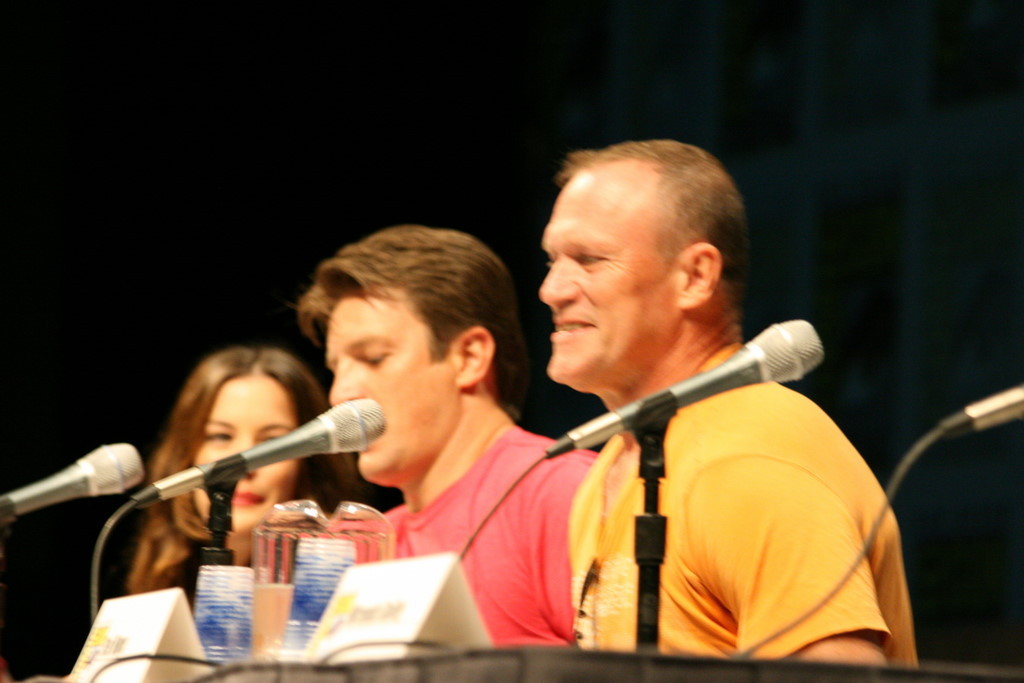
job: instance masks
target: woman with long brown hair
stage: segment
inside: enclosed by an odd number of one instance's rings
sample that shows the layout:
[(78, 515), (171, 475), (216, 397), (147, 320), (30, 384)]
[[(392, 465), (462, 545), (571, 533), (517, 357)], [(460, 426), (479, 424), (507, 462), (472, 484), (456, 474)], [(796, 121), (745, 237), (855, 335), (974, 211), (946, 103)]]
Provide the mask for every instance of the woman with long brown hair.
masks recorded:
[[(307, 364), (289, 351), (268, 345), (234, 345), (207, 355), (195, 367), (182, 387), (159, 440), (147, 464), (148, 484), (185, 469), (231, 455), (287, 433), (313, 419), (330, 407), (323, 388)], [(314, 499), (328, 515), (341, 500), (362, 500), (366, 494), (365, 484), (358, 476), (353, 456), (345, 453), (282, 461), (247, 473), (237, 484), (232, 501), (232, 530), (226, 539), (236, 565), (249, 565), (252, 529), (273, 504), (297, 499)], [(206, 527), (210, 504), (205, 490), (200, 490), (146, 507), (136, 539), (126, 584), (129, 594), (179, 586), (193, 596), (200, 549), (211, 541)]]

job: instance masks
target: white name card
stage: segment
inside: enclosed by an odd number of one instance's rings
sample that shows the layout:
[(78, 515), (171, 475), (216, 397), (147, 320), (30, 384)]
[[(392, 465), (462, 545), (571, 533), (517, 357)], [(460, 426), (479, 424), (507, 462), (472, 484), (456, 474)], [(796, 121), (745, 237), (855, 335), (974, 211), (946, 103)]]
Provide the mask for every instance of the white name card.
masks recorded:
[(462, 570), (458, 555), (453, 552), (355, 565), (347, 570), (334, 592), (307, 650), (307, 661), (323, 663), (403, 657), (411, 653), (441, 646), (472, 647), (492, 647), (492, 642), (480, 616)]
[(78, 659), (69, 677), (71, 681), (99, 683), (155, 683), (192, 678), (210, 671), (209, 665), (159, 660), (143, 657), (106, 666), (116, 660), (137, 655), (177, 655), (203, 660), (205, 657), (184, 591), (179, 587), (110, 599), (103, 602)]

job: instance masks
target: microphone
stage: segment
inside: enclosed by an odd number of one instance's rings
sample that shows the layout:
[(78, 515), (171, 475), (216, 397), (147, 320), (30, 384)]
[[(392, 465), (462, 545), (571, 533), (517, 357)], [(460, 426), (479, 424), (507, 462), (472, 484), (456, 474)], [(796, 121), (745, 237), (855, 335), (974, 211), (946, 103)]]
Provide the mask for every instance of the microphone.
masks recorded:
[(203, 486), (236, 481), (249, 471), (284, 460), (302, 458), (316, 454), (362, 451), (385, 430), (385, 420), (381, 406), (371, 399), (356, 399), (333, 407), (316, 418), (287, 434), (264, 442), (242, 452), (204, 465), (195, 466), (164, 478), (135, 493), (132, 498), (137, 507), (144, 507), (179, 495)]
[(586, 449), (600, 444), (619, 432), (630, 430), (643, 407), (653, 402), (671, 402), (677, 409), (730, 389), (768, 381), (785, 382), (799, 379), (822, 362), (824, 353), (819, 337), (811, 324), (801, 319), (772, 325), (719, 366), (684, 380), (661, 391), (605, 414), (569, 431), (546, 450), (548, 458), (576, 449)]
[(121, 493), (137, 484), (144, 478), (144, 468), (139, 454), (134, 446), (126, 443), (118, 443), (99, 447), (63, 470), (40, 481), (0, 496), (0, 523), (20, 515), (51, 505), (78, 498)]
[(1024, 384), (1017, 386), (973, 403), (940, 421), (938, 427), (942, 432), (942, 438), (951, 438), (978, 431), (982, 431), (1016, 419), (1024, 419)]

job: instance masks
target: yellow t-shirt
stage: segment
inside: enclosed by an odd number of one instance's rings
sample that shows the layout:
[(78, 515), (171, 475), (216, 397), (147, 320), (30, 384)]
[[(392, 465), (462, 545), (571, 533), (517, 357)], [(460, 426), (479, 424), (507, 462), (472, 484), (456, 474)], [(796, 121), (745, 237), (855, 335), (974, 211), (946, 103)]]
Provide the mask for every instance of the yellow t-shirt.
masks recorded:
[[(660, 513), (668, 518), (665, 558), (660, 578), (659, 649), (664, 652), (704, 656), (729, 656), (754, 645), (796, 619), (825, 596), (850, 567), (886, 499), (872, 471), (832, 421), (810, 400), (775, 383), (764, 383), (728, 391), (683, 408), (672, 418), (665, 439), (666, 476), (660, 487)], [(624, 446), (620, 436), (609, 441), (576, 494), (569, 525), (574, 598), (581, 607), (576, 623), (581, 647), (635, 651), (638, 572), (634, 552), (634, 522), (643, 509), (643, 483), (639, 476), (626, 481), (606, 520), (602, 518), (604, 477)], [(892, 663), (916, 664), (912, 617), (896, 518), (889, 510), (868, 558), (830, 601), (797, 625), (753, 652), (754, 657), (784, 657), (827, 636), (865, 629), (882, 632), (884, 653)], [(596, 576), (580, 603), (583, 584), (593, 565)]]

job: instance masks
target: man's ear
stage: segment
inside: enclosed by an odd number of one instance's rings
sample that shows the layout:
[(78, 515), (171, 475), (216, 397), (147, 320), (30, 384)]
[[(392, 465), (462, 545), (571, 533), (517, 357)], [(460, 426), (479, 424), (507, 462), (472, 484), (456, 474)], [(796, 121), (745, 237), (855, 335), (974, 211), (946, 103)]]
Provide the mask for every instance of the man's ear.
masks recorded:
[(449, 358), (454, 364), (456, 371), (456, 383), (459, 388), (465, 389), (474, 387), (492, 375), (492, 369), (496, 348), (496, 344), (493, 336), (485, 327), (477, 325), (468, 328), (457, 335), (449, 345)]
[(710, 243), (701, 241), (686, 247), (678, 256), (678, 266), (682, 275), (679, 293), (679, 304), (684, 310), (698, 308), (711, 299), (718, 289), (722, 273), (723, 261), (720, 250)]

